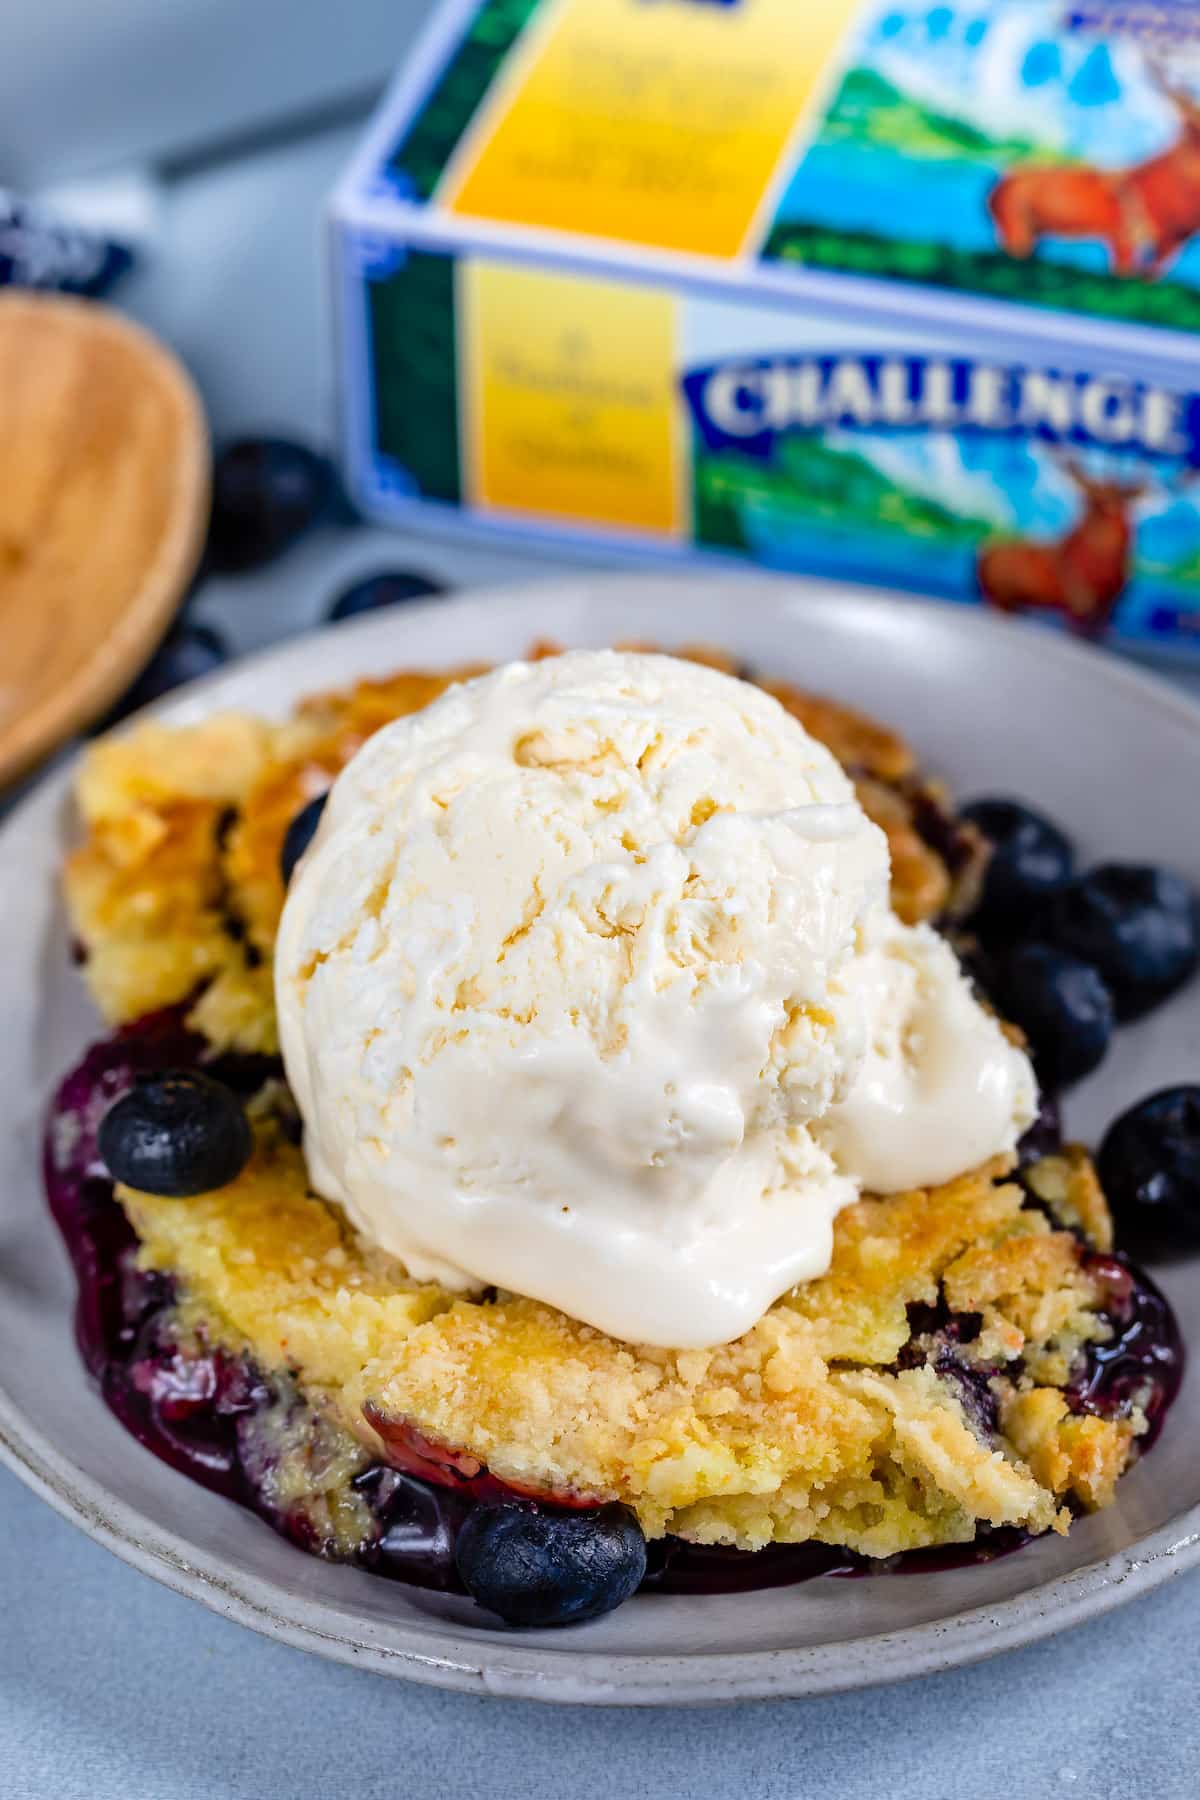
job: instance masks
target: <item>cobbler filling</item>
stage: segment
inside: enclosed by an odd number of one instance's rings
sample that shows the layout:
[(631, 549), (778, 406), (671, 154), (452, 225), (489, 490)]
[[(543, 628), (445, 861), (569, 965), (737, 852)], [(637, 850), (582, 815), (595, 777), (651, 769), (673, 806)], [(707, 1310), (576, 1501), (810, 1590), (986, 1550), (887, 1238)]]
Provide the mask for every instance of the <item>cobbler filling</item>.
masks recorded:
[[(285, 1377), (263, 1375), (250, 1358), (210, 1342), (201, 1323), (191, 1320), (169, 1276), (138, 1269), (138, 1240), (114, 1193), (96, 1145), (100, 1119), (141, 1073), (200, 1064), (246, 1098), (280, 1071), (269, 1058), (207, 1058), (204, 1041), (184, 1028), (182, 1009), (149, 1016), (94, 1047), (58, 1089), (48, 1128), (44, 1169), (50, 1206), (70, 1253), (78, 1282), (77, 1331), (83, 1357), (112, 1413), (147, 1449), (205, 1486), (256, 1512), (276, 1530), (311, 1553), (354, 1562), (369, 1571), (430, 1589), (461, 1592), (454, 1542), (474, 1509), (523, 1498), (471, 1459), (440, 1450), (409, 1430), (389, 1436), (390, 1463), (374, 1462)], [(1087, 1266), (1104, 1284), (1111, 1336), (1082, 1350), (1064, 1393), (1072, 1412), (1111, 1418), (1138, 1406), (1148, 1422), (1139, 1453), (1151, 1448), (1182, 1377), (1182, 1347), (1169, 1305), (1148, 1277), (1122, 1256), (1088, 1253)], [(881, 1561), (816, 1543), (744, 1551), (694, 1546), (672, 1538), (650, 1543), (645, 1588), (664, 1592), (711, 1593), (789, 1584), (821, 1575), (919, 1571), (989, 1560), (1029, 1540), (1023, 1530), (982, 1528), (972, 1544), (912, 1551)], [(929, 1363), (952, 1388), (970, 1425), (985, 1443), (997, 1434), (996, 1402), (987, 1371), (959, 1354), (979, 1333), (979, 1318), (942, 1307), (910, 1307), (911, 1340), (900, 1361)], [(1048, 1105), (1030, 1133), (1030, 1153), (1043, 1155), (1059, 1143), (1056, 1112)]]

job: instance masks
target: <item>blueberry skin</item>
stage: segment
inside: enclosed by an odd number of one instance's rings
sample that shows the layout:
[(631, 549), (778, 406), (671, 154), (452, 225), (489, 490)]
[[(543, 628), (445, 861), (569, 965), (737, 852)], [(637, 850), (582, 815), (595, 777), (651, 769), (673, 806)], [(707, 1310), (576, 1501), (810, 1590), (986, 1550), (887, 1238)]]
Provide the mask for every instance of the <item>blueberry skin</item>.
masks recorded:
[(307, 803), (292, 819), (283, 838), (280, 854), (280, 869), (284, 887), (288, 887), (296, 865), (314, 837), (326, 804), (327, 794), (322, 794)]
[(307, 446), (285, 439), (266, 436), (241, 439), (224, 447), (214, 462), (212, 506), (206, 555), (207, 568), (216, 573), (237, 574), (265, 566), (312, 526), (332, 503), (337, 485), (329, 461)]
[(98, 1130), (99, 1153), (112, 1178), (135, 1190), (173, 1198), (191, 1197), (228, 1185), (242, 1172), (253, 1150), (253, 1135), (242, 1106), (228, 1087), (194, 1070), (166, 1070), (139, 1078), (132, 1089), (106, 1112)]
[(1099, 1179), (1121, 1230), (1158, 1249), (1200, 1248), (1200, 1086), (1181, 1086), (1158, 1091), (1130, 1108), (1109, 1127), (1096, 1160)]
[(1111, 994), (1095, 967), (1050, 945), (1034, 943), (1020, 946), (998, 962), (996, 1000), (1002, 1014), (1021, 1027), (1029, 1039), (1035, 1065), (1042, 1083), (1053, 1091), (1077, 1081), (1097, 1067), (1108, 1049), (1114, 1025), (1114, 1008)]
[(610, 1504), (596, 1510), (545, 1513), (523, 1505), (477, 1506), (460, 1530), (455, 1550), (458, 1573), (466, 1589), (479, 1604), (513, 1625), (531, 1627), (561, 1626), (596, 1618), (618, 1607), (634, 1593), (646, 1574), (646, 1543), (634, 1514), (621, 1504)]
[(1200, 922), (1195, 894), (1181, 876), (1152, 866), (1111, 863), (1099, 867), (1070, 883), (1050, 901), (1043, 923), (1043, 934), (1063, 949), (1095, 965), (1113, 993), (1118, 1020), (1137, 1018), (1167, 997), (1192, 974), (1200, 957)]
[(360, 579), (342, 591), (333, 602), (328, 613), (328, 621), (335, 622), (364, 614), (392, 605), (443, 593), (445, 586), (434, 578), (415, 571), (380, 571)]
[(1031, 912), (1072, 877), (1074, 854), (1069, 840), (1051, 821), (1017, 801), (1003, 798), (984, 798), (963, 807), (962, 817), (975, 824), (992, 846), (975, 923), (982, 931), (1014, 931), (1027, 924)]

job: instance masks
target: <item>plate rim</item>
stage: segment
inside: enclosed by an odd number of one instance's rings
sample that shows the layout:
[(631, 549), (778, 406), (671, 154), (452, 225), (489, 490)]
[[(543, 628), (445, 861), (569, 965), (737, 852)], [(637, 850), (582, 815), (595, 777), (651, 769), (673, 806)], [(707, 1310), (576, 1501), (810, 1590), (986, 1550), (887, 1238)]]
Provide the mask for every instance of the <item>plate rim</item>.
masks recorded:
[[(516, 1634), (464, 1640), (453, 1650), (434, 1649), (420, 1626), (393, 1620), (386, 1645), (355, 1625), (353, 1606), (285, 1594), (270, 1580), (226, 1565), (153, 1520), (72, 1463), (14, 1401), (0, 1368), (0, 1461), (57, 1512), (126, 1563), (170, 1588), (270, 1638), (352, 1665), (448, 1689), (562, 1703), (613, 1705), (695, 1705), (837, 1693), (962, 1666), (1031, 1643), (1105, 1613), (1200, 1563), (1200, 1503), (1126, 1548), (1049, 1581), (1035, 1582), (1006, 1598), (894, 1631), (793, 1648), (638, 1654), (589, 1650), (564, 1636), (563, 1649), (521, 1645)], [(1012, 633), (1013, 624), (956, 605), (894, 596), (883, 591), (767, 576), (630, 575), (629, 571), (465, 590), (459, 595), (405, 606), (406, 617), (456, 609), (467, 622), (475, 611), (537, 600), (549, 613), (569, 600), (586, 604), (638, 588), (639, 599), (667, 601), (685, 588), (774, 591), (783, 618), (796, 610), (859, 607), (924, 618), (934, 609), (968, 634)], [(151, 717), (182, 722), (212, 710), (208, 701), (232, 680), (281, 663), (303, 664), (331, 634), (385, 636), (387, 613), (310, 631), (244, 658), (133, 715), (129, 729)], [(1200, 707), (1156, 676), (1092, 646), (1039, 631), (1045, 654), (1171, 713), (1200, 739)], [(78, 753), (43, 777), (0, 824), (0, 854), (22, 829), (38, 830), (68, 796), (81, 757)]]
[[(420, 1627), (397, 1622), (388, 1626), (395, 1645), (379, 1644), (333, 1624), (352, 1612), (320, 1601), (300, 1601), (291, 1613), (272, 1601), (273, 1582), (230, 1570), (71, 1467), (52, 1444), (18, 1415), (0, 1388), (0, 1461), (62, 1517), (137, 1571), (260, 1635), (370, 1672), (456, 1691), (553, 1703), (610, 1706), (708, 1705), (819, 1696), (885, 1685), (972, 1664), (1042, 1640), (1114, 1610), (1200, 1563), (1200, 1504), (1125, 1550), (997, 1601), (907, 1628), (820, 1645), (761, 1651), (701, 1652), (640, 1656), (604, 1651), (520, 1647), (516, 1634), (497, 1633), (470, 1652), (431, 1651)], [(307, 1610), (332, 1617), (323, 1629), (299, 1616)]]

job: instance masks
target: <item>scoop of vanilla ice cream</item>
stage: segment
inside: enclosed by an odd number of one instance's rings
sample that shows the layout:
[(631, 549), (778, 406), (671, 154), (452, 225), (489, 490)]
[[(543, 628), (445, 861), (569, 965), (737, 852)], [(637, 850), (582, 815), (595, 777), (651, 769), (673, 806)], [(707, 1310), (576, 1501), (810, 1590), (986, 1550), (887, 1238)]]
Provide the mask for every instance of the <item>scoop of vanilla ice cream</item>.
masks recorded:
[(828, 1268), (834, 1215), (866, 1185), (880, 1192), (945, 1178), (1012, 1146), (1036, 1109), (1030, 1066), (974, 1001), (951, 950), (932, 931), (903, 928), (887, 907), (888, 849), (834, 758), (762, 690), (700, 666), (658, 656), (579, 652), (485, 675), (373, 736), (334, 784), (315, 840), (293, 875), (275, 954), (283, 1060), (302, 1115), (312, 1183), (415, 1276), (459, 1288), (495, 1286), (540, 1299), (625, 1340), (684, 1349), (736, 1338), (787, 1288)]

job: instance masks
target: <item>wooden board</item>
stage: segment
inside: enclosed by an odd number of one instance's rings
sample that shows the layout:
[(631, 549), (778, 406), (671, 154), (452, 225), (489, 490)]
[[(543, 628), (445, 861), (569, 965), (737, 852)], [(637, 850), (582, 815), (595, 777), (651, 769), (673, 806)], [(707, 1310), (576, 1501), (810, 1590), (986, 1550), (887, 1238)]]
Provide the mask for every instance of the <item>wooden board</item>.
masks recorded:
[(11, 780), (106, 708), (134, 678), (161, 638), (195, 569), (203, 542), (209, 506), (210, 452), (203, 411), (195, 388), (177, 360), (145, 331), (96, 303), (0, 290), (0, 784)]

